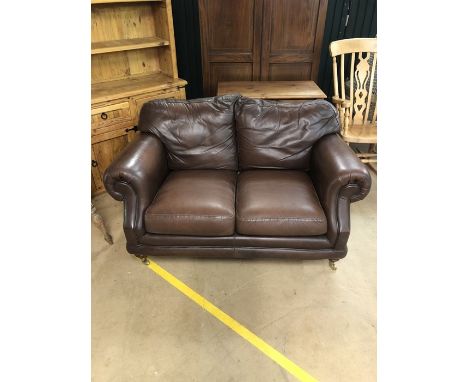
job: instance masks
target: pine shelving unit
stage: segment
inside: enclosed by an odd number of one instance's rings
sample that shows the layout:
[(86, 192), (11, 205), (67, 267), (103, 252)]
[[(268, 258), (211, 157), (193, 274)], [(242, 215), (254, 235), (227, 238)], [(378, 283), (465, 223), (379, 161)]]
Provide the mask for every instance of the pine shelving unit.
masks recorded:
[(92, 167), (92, 194), (104, 190), (102, 179), (103, 172), (117, 155), (136, 134), (139, 112), (143, 104), (150, 100), (160, 98), (185, 98), (185, 80), (178, 78), (173, 27), (171, 0), (91, 0), (91, 56), (92, 74), (91, 97)]

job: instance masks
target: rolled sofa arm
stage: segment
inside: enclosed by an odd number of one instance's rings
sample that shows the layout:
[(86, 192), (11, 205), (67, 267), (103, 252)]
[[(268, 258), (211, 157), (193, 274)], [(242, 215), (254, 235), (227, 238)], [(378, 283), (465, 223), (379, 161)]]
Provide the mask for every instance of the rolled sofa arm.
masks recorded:
[(145, 233), (144, 220), (144, 212), (152, 201), (161, 184), (167, 175), (168, 171), (165, 148), (159, 139), (152, 134), (140, 133), (121, 153), (104, 172), (104, 185), (109, 194), (115, 199), (124, 202), (124, 230), (128, 243), (136, 244), (139, 237)]
[(345, 248), (350, 229), (349, 214), (349, 203), (363, 199), (369, 193), (371, 185), (371, 177), (367, 168), (338, 134), (331, 134), (321, 138), (313, 147), (311, 153), (311, 167), (310, 174), (328, 221), (328, 231), (327, 235), (336, 248), (340, 249)]
[(371, 178), (368, 169), (360, 160), (347, 144), (336, 134), (330, 134), (322, 138), (313, 146), (311, 154), (311, 176), (317, 189), (321, 201), (326, 205), (333, 203), (337, 195), (349, 197), (351, 202), (357, 201), (362, 199), (369, 193), (371, 185)]

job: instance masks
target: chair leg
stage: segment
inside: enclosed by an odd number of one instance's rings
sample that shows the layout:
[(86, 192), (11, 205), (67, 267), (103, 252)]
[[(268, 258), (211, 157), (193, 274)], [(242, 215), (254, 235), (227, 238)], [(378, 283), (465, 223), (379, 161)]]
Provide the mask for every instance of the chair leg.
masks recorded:
[(329, 265), (331, 269), (331, 270), (336, 271), (337, 269), (336, 265), (335, 263), (340, 260), (338, 259), (329, 259)]
[(109, 243), (109, 244), (113, 244), (113, 240), (111, 236), (107, 231), (105, 226), (104, 221), (101, 215), (97, 213), (96, 209), (92, 203), (91, 210), (92, 220), (94, 225), (101, 231), (104, 237), (105, 241)]
[(366, 164), (371, 170), (372, 171), (377, 175), (377, 169), (374, 165), (377, 163), (375, 162), (371, 163), (366, 163)]

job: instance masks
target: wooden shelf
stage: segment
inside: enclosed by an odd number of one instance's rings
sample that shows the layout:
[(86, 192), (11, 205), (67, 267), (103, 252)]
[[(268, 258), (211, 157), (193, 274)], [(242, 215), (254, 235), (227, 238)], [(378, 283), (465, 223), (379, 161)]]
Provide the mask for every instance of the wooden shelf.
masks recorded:
[(102, 4), (121, 3), (128, 3), (147, 2), (162, 2), (165, 0), (91, 0), (91, 4)]
[(146, 37), (142, 38), (137, 38), (118, 40), (95, 42), (91, 44), (91, 55), (98, 54), (116, 52), (123, 51), (139, 49), (155, 47), (161, 46), (165, 46), (169, 45), (169, 41), (156, 37)]
[(92, 83), (91, 96), (92, 103), (105, 102), (111, 100), (137, 95), (147, 92), (163, 90), (167, 88), (176, 87), (184, 87), (188, 82), (182, 79), (169, 77), (168, 75), (161, 73), (150, 73), (152, 74), (132, 77), (126, 79), (109, 81), (93, 84)]

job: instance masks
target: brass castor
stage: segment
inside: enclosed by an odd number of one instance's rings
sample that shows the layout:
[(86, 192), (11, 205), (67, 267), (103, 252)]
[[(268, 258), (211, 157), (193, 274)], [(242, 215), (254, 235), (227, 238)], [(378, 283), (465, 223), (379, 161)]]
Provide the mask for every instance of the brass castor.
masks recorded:
[(148, 265), (150, 264), (148, 258), (147, 260), (147, 256), (141, 255), (134, 255), (144, 263), (142, 264)]
[(329, 259), (329, 265), (331, 269), (331, 270), (336, 271), (337, 269), (336, 265), (335, 263), (339, 260), (337, 259)]

